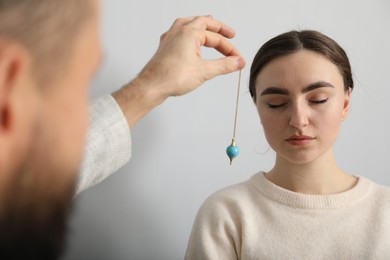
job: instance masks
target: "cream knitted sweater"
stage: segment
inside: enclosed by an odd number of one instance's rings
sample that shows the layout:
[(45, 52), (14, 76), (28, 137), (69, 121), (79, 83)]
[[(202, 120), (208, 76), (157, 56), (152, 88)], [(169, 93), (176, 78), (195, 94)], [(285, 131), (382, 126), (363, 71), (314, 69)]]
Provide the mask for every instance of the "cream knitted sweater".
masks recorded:
[(77, 194), (99, 183), (115, 172), (130, 160), (131, 154), (131, 140), (130, 129), (125, 117), (121, 109), (115, 100), (111, 95), (106, 95), (93, 101), (90, 107), (90, 125), (88, 133), (84, 157), (81, 167), (75, 193)]
[(246, 182), (226, 188), (214, 194), (205, 201), (197, 215), (187, 250), (186, 259), (206, 260), (211, 259), (225, 260), (234, 259), (364, 259), (390, 259), (390, 189), (376, 184), (363, 177), (359, 177), (358, 182), (352, 189), (342, 193), (331, 195), (309, 195), (292, 192), (275, 185), (264, 177), (264, 173), (258, 173)]

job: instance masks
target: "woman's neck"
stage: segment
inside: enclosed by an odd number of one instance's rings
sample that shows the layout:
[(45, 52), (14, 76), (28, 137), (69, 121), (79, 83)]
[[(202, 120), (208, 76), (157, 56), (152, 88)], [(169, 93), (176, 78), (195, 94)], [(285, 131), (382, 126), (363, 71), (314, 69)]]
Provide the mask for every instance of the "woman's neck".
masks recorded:
[(330, 150), (318, 158), (308, 163), (302, 164), (295, 164), (279, 156), (277, 156), (276, 162), (274, 168), (265, 175), (270, 181), (279, 186), (292, 191), (302, 193), (323, 195), (339, 193), (351, 189), (356, 184), (357, 180), (355, 177), (349, 175), (340, 169), (337, 165), (334, 156), (333, 151)]

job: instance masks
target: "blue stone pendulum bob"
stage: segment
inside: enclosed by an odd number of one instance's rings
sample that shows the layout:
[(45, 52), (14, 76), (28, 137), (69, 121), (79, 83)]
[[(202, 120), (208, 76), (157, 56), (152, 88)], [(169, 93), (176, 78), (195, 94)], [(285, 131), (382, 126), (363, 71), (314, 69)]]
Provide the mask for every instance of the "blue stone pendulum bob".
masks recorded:
[(237, 147), (233, 138), (231, 145), (227, 147), (226, 152), (226, 153), (230, 160), (230, 166), (232, 163), (233, 159), (239, 155), (239, 150), (238, 145)]

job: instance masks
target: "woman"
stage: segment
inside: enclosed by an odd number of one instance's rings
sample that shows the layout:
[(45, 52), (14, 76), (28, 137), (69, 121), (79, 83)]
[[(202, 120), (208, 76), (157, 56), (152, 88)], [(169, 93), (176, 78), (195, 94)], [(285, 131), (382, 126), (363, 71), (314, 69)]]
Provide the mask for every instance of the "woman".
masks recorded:
[(390, 259), (390, 189), (380, 186), (365, 178), (348, 174), (337, 166), (333, 151), (333, 146), (338, 135), (341, 122), (347, 117), (353, 83), (349, 60), (344, 51), (335, 41), (317, 31), (292, 31), (273, 38), (260, 48), (252, 64), (250, 78), (250, 92), (257, 107), (266, 138), (276, 155), (275, 166), (268, 172), (260, 172), (247, 181), (224, 189), (212, 195), (202, 206), (196, 218), (186, 254), (186, 259), (372, 259)]

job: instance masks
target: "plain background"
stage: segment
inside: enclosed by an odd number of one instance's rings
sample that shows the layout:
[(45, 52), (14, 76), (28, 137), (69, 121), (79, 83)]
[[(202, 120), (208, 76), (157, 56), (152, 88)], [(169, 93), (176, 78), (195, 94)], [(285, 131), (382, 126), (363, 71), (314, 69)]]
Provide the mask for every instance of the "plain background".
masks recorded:
[[(237, 37), (232, 41), (241, 51), (249, 64), (243, 71), (239, 116), (236, 141), (242, 152), (231, 167), (224, 151), (231, 141), (238, 73), (215, 78), (187, 96), (171, 98), (152, 112), (132, 130), (133, 156), (129, 164), (103, 182), (78, 196), (71, 224), (68, 252), (64, 259), (95, 259), (168, 260), (183, 259), (195, 215), (202, 202), (211, 194), (221, 188), (247, 179), (260, 170), (269, 170), (273, 164), (274, 155), (265, 140), (255, 107), (250, 98), (248, 87), (250, 63), (260, 46), (273, 36), (292, 29), (315, 29), (329, 35), (345, 48), (352, 64), (355, 82), (350, 116), (344, 123), (335, 149), (339, 164), (344, 169), (353, 174), (366, 176), (381, 184), (390, 186), (390, 172), (388, 168), (390, 141), (390, 120), (389, 116), (390, 100), (390, 2), (386, 0), (315, 1), (311, 0), (282, 1), (216, 0), (174, 0), (154, 1), (104, 0), (103, 5), (102, 31), (105, 56), (104, 62), (92, 85), (91, 97), (95, 98), (114, 91), (135, 76), (152, 56), (158, 45), (160, 35), (167, 30), (177, 17), (210, 14), (237, 30)], [(204, 56), (208, 58), (219, 58), (218, 53), (204, 49)]]

